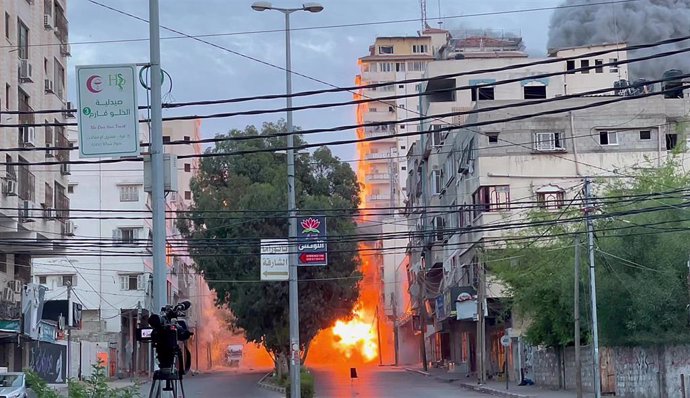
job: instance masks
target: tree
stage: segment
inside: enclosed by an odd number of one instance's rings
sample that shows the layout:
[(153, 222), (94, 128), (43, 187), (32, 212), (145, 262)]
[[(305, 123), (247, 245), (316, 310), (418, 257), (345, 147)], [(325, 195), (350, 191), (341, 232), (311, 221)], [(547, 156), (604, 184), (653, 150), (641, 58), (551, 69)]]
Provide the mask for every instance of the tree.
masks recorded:
[[(598, 196), (595, 223), (596, 270), (599, 324), (602, 343), (612, 345), (641, 345), (690, 342), (690, 330), (688, 326), (688, 257), (690, 253), (687, 243), (690, 239), (690, 217), (687, 198), (690, 175), (672, 158), (663, 166), (626, 170), (627, 179), (597, 183), (602, 189)], [(572, 344), (574, 263), (573, 234), (578, 231), (584, 239), (584, 223), (579, 220), (581, 202), (576, 201), (569, 209), (558, 212), (533, 211), (529, 221), (550, 220), (572, 220), (555, 224), (528, 227), (520, 236), (545, 236), (541, 239), (526, 239), (514, 241), (504, 250), (488, 255), (494, 260), (493, 271), (509, 286), (516, 310), (530, 320), (526, 336), (531, 343), (554, 346)], [(583, 321), (589, 318), (589, 293), (586, 272), (583, 272), (581, 284), (584, 288), (580, 305)], [(583, 250), (583, 266), (589, 262)]]
[[(251, 125), (243, 131), (234, 130), (219, 138), (226, 138), (207, 151), (208, 154), (231, 154), (202, 158), (191, 184), (194, 201), (189, 218), (180, 222), (180, 229), (188, 240), (191, 255), (213, 289), (217, 292), (218, 304), (226, 304), (233, 313), (232, 327), (242, 329), (248, 341), (262, 344), (275, 359), (279, 372), (286, 370), (289, 351), (288, 282), (259, 283), (260, 239), (288, 237), (286, 157), (284, 152), (266, 152), (237, 155), (231, 153), (284, 147), (283, 138), (271, 136), (286, 131), (285, 122), (275, 123), (264, 123), (261, 133)], [(297, 206), (302, 214), (315, 214), (327, 212), (329, 263), (327, 267), (300, 268), (299, 310), (300, 314), (300, 342), (304, 360), (308, 352), (309, 344), (319, 331), (332, 325), (336, 319), (348, 317), (358, 297), (358, 260), (354, 218), (359, 202), (359, 187), (355, 174), (348, 164), (333, 156), (328, 148), (322, 146), (311, 154), (301, 153), (296, 156), (296, 186)], [(296, 135), (294, 144), (299, 145), (304, 141)]]

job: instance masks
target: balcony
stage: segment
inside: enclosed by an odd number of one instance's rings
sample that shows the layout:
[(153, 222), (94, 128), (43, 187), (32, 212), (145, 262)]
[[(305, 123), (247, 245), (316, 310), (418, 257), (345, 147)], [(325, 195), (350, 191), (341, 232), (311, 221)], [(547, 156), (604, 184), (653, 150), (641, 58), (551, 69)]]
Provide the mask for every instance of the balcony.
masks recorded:
[(368, 182), (374, 181), (374, 182), (378, 181), (383, 182), (390, 182), (391, 180), (391, 174), (389, 173), (374, 173), (370, 174), (367, 174), (364, 179)]
[[(62, 148), (66, 148), (70, 147), (70, 144), (64, 133), (64, 126), (55, 126), (55, 142), (57, 147)], [(69, 149), (58, 149), (55, 157), (60, 161), (69, 161)]]
[(391, 196), (389, 195), (377, 194), (379, 195), (370, 195), (366, 197), (366, 200), (369, 201), (389, 201), (391, 200)]
[(390, 160), (392, 155), (391, 154), (386, 152), (387, 153), (370, 153), (365, 155), (365, 159), (371, 161), (386, 161)]
[(70, 202), (68, 197), (63, 193), (58, 193), (55, 198), (56, 202), (56, 218), (60, 220), (67, 221), (69, 218), (69, 214)]
[(56, 5), (55, 10), (55, 26), (54, 30), (55, 34), (63, 45), (68, 43), (68, 22), (65, 16), (65, 12), (60, 7)]

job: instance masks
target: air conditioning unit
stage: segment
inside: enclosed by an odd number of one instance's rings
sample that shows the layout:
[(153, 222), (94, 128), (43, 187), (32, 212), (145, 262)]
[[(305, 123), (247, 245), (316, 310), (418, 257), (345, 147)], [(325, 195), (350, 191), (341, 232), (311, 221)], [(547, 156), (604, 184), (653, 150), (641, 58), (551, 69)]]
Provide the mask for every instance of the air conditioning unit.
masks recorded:
[(32, 71), (32, 66), (28, 59), (20, 59), (19, 70), (19, 78), (20, 82), (33, 82)]
[(71, 49), (70, 44), (62, 44), (61, 43), (60, 48), (61, 55), (66, 56), (71, 56)]
[(75, 226), (73, 221), (68, 221), (63, 224), (63, 235), (68, 236), (74, 236), (75, 230)]
[(45, 15), (44, 13), (44, 27), (47, 29), (52, 29), (53, 22), (53, 18), (51, 14), (46, 13)]
[(16, 196), (17, 194), (17, 181), (13, 179), (5, 179), (3, 182), (3, 193), (7, 196)]
[(72, 111), (74, 108), (73, 104), (70, 102), (66, 102), (65, 106), (63, 108), (63, 117), (68, 118), (74, 118), (75, 116), (73, 112)]
[(54, 93), (54, 82), (50, 79), (45, 79), (45, 91), (48, 93)]
[(71, 175), (71, 169), (70, 164), (66, 163), (64, 163), (60, 165), (60, 171), (62, 175)]
[(24, 147), (35, 147), (36, 140), (35, 131), (35, 127), (20, 127), (20, 132), (22, 136), (22, 140)]
[(10, 302), (14, 303), (16, 301), (15, 296), (14, 289), (8, 287), (3, 290), (2, 298), (4, 302)]

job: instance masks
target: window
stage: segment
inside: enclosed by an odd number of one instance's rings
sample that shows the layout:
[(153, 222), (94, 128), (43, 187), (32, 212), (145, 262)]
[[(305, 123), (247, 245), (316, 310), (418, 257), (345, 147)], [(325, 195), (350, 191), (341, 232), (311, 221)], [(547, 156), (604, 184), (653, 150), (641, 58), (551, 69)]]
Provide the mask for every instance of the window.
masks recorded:
[(69, 184), (67, 189), (67, 193), (69, 194), (73, 194), (74, 192), (74, 191), (76, 184)]
[(7, 40), (10, 40), (11, 28), (10, 29), (11, 23), (11, 18), (9, 14), (9, 13), (6, 12), (5, 15), (5, 35)]
[(119, 185), (120, 198), (120, 202), (135, 202), (139, 201), (139, 185)]
[(54, 84), (55, 92), (58, 97), (62, 98), (64, 97), (65, 77), (65, 72), (64, 68), (60, 62), (56, 58), (54, 61)]
[(53, 208), (55, 200), (54, 199), (54, 190), (51, 184), (46, 182), (44, 185), (44, 198), (43, 207), (47, 209)]
[(524, 89), (524, 99), (545, 99), (546, 97), (546, 86), (525, 86)]
[(191, 172), (191, 164), (187, 163), (185, 163), (184, 166), (184, 171), (187, 172)]
[(433, 225), (435, 233), (434, 234), (434, 239), (437, 241), (443, 241), (444, 239), (444, 234), (446, 226), (445, 218), (442, 216), (437, 216), (433, 218)]
[(379, 54), (392, 54), (394, 53), (394, 49), (393, 46), (379, 46)]
[(405, 68), (406, 64), (405, 62), (399, 62), (395, 63), (395, 68), (396, 72), (405, 72)]
[(472, 88), (471, 93), (471, 101), (486, 100), (494, 100), (494, 87), (480, 87), (476, 88)]
[(561, 209), (564, 204), (564, 199), (565, 195), (563, 190), (558, 187), (554, 186), (546, 186), (537, 190), (537, 202), (540, 208), (548, 210), (554, 210)]
[(192, 200), (192, 195), (191, 191), (185, 191), (184, 196), (185, 200)]
[(487, 133), (488, 143), (490, 144), (494, 144), (498, 143), (498, 139), (499, 133), (495, 132), (493, 133)]
[(418, 44), (412, 46), (412, 52), (416, 54), (421, 54), (428, 53), (428, 45), (424, 44)]
[(617, 132), (608, 132), (604, 131), (599, 133), (600, 137), (600, 145), (618, 145), (618, 137)]
[(561, 151), (565, 150), (564, 143), (562, 139), (562, 133), (554, 132), (536, 132), (534, 135), (534, 147), (536, 151), (542, 151), (546, 152), (551, 151)]
[(4, 253), (0, 253), (0, 272), (5, 273), (7, 273), (7, 255)]
[(113, 239), (114, 243), (119, 244), (138, 244), (137, 240), (139, 239), (139, 234), (140, 228), (134, 228), (129, 227), (125, 228), (118, 228), (113, 231)]
[(190, 136), (184, 136), (183, 139), (184, 142), (190, 142), (191, 140)]
[(74, 275), (62, 275), (61, 278), (61, 286), (75, 286), (76, 284), (76, 277), (75, 279)]
[[(589, 60), (581, 60), (581, 68), (588, 68), (590, 65)], [(590, 70), (588, 69), (584, 70), (582, 70), (581, 73), (586, 74), (590, 73)]]
[(432, 186), (431, 185), (432, 193), (432, 194), (437, 195), (441, 193), (442, 186), (442, 178), (441, 171), (439, 170), (433, 170), (431, 176), (431, 180)]
[(393, 70), (393, 64), (391, 63), (379, 63), (380, 71), (381, 72), (392, 72)]
[[(609, 67), (609, 72), (612, 73), (618, 73), (618, 67), (617, 65), (613, 65)], [(619, 59), (615, 58), (610, 58), (608, 63), (617, 63)]]
[(406, 166), (401, 166), (401, 170), (404, 171), (406, 171), (407, 167), (406, 169)]
[(571, 74), (575, 72), (571, 72), (576, 69), (575, 66), (575, 61), (573, 60), (569, 60), (567, 61), (566, 70)]
[(144, 274), (130, 274), (128, 275), (119, 275), (120, 283), (120, 290), (127, 291), (144, 290), (145, 282), (145, 278)]
[(601, 59), (596, 59), (595, 62), (595, 67), (596, 65), (595, 72), (598, 73), (603, 73), (603, 66), (600, 65), (603, 65), (603, 60)]
[(510, 191), (508, 185), (502, 185), (498, 186), (483, 186), (477, 189), (472, 195), (473, 207), (473, 214), (475, 218), (484, 212), (507, 210), (510, 208)]
[(666, 149), (668, 150), (672, 150), (677, 146), (678, 142), (678, 134), (673, 133), (675, 134), (666, 134), (665, 138), (666, 144)]
[(44, 285), (48, 284), (47, 283), (47, 276), (39, 276), (38, 279), (38, 283)]
[(443, 166), (443, 182), (445, 187), (448, 187), (454, 179), (456, 174), (455, 167), (455, 162), (454, 158), (451, 153), (446, 160)]
[(639, 132), (640, 138), (640, 140), (651, 140), (651, 131), (649, 130), (644, 130)]
[(29, 29), (22, 21), (18, 19), (18, 24), (17, 22), (18, 30), (17, 29), (18, 37), (18, 55), (20, 59), (28, 59), (29, 37)]
[(446, 125), (438, 124), (431, 126), (431, 133), (430, 137), (432, 142), (431, 141), (432, 146), (437, 147), (443, 146), (443, 138), (446, 133), (447, 135), (447, 130), (440, 131), (448, 126)]
[(5, 90), (5, 101), (6, 109), (9, 109), (10, 105), (11, 85), (6, 83)]
[(171, 137), (169, 136), (164, 136), (162, 137), (163, 139), (163, 143), (170, 143), (171, 141)]
[(420, 72), (425, 71), (426, 67), (426, 66), (425, 62), (419, 61), (410, 61), (412, 62), (408, 62), (408, 71), (414, 72), (412, 71)]

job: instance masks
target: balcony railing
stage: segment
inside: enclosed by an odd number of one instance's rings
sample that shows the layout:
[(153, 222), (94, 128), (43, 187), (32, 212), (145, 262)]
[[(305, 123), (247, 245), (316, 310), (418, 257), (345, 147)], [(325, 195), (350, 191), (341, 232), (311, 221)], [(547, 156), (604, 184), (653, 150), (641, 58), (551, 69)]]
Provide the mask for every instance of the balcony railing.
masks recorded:
[(368, 201), (375, 201), (390, 200), (392, 196), (388, 195), (370, 195), (366, 197)]
[(375, 173), (373, 174), (367, 174), (365, 178), (366, 178), (367, 181), (389, 181), (391, 178), (391, 174), (387, 173)]
[(370, 160), (374, 160), (387, 159), (391, 158), (391, 154), (389, 153), (371, 153), (366, 155), (365, 154), (365, 159)]
[[(64, 148), (69, 148), (69, 142), (64, 133), (64, 127), (60, 126), (55, 127), (55, 142), (57, 147)], [(61, 149), (57, 151), (56, 158), (60, 161), (69, 161), (69, 149)]]

